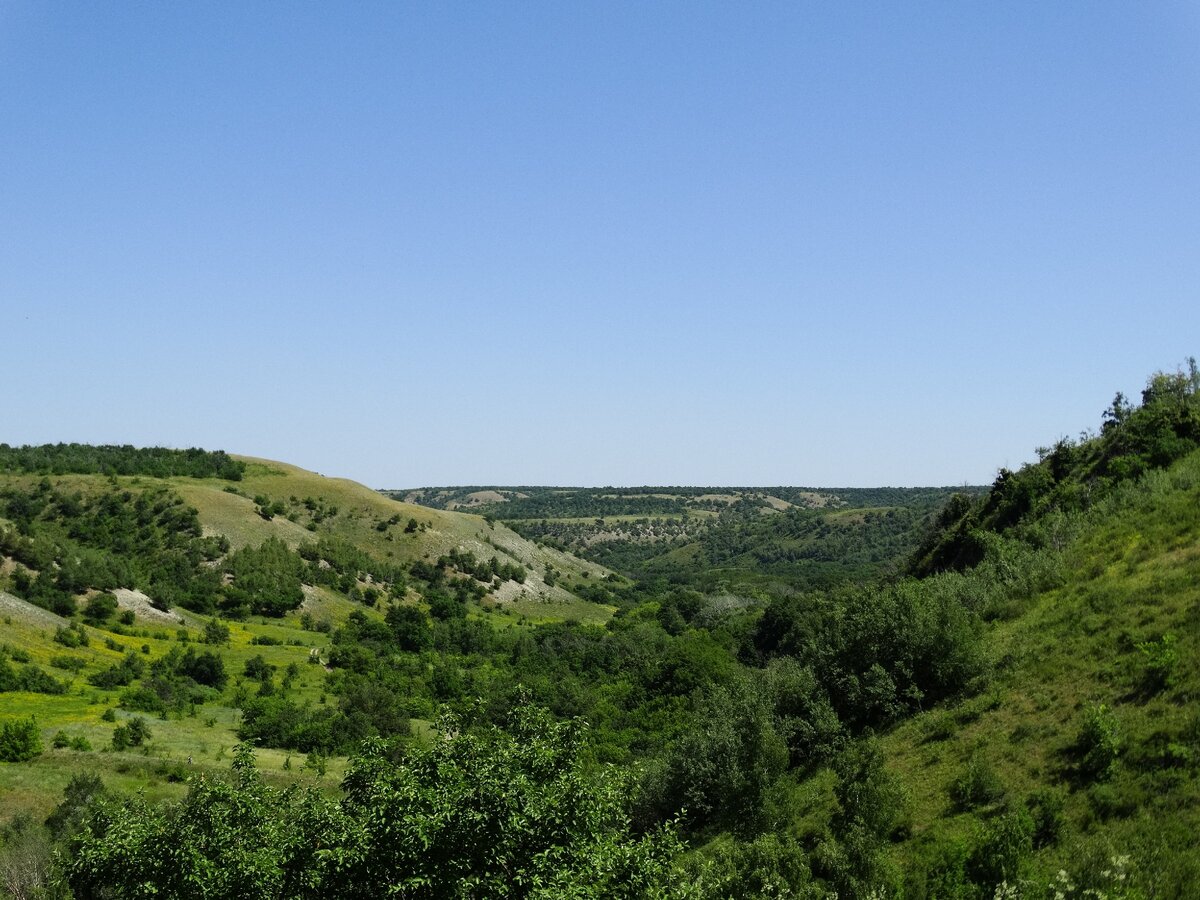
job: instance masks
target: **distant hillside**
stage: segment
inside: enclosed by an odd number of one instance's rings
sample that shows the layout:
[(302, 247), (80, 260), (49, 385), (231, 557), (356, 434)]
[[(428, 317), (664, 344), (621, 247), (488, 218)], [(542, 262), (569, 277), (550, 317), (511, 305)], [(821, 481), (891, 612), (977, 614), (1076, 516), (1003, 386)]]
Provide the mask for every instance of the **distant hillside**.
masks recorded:
[(951, 495), (979, 496), (984, 488), (918, 488), (690, 487), (590, 488), (474, 486), (384, 491), (389, 496), (441, 509), (468, 509), (504, 523), (529, 540), (592, 560), (634, 578), (663, 577), (709, 589), (813, 589), (898, 571)]

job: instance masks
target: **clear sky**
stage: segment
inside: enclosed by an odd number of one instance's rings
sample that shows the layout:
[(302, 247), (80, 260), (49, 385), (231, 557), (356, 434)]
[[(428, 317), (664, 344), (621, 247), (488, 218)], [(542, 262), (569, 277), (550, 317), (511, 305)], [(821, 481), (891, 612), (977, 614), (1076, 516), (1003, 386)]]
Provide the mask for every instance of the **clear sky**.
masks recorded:
[(1135, 397), (1149, 374), (1200, 352), (1200, 6), (1192, 2), (830, 3), (53, 3), (0, 0), (0, 441), (195, 445), (275, 458), (382, 487), (454, 484), (795, 484), (833, 486), (979, 483), (1034, 456), (1034, 448), (1095, 425), (1117, 389)]

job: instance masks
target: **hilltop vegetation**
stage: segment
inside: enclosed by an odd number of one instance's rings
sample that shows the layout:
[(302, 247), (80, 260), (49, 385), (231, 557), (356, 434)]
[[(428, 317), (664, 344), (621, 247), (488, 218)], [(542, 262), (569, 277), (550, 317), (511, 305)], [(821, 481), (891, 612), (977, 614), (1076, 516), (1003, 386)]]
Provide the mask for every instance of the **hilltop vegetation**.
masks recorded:
[[(1, 652), (0, 789), (37, 819), (9, 818), (0, 863), (80, 896), (187, 896), (198, 883), (213, 897), (374, 896), (532, 896), (1188, 898), (1200, 880), (1200, 716), (1200, 375), (1190, 370), (1153, 376), (1136, 407), (1117, 397), (1096, 435), (1056, 445), (983, 491), (919, 493), (808, 500), (768, 513), (756, 497), (655, 491), (707, 526), (670, 550), (681, 577), (663, 577), (643, 558), (623, 578), (552, 547), (531, 545), (496, 521), (338, 491), (319, 477), (248, 460), (241, 485), (187, 478), (134, 484), (89, 476), (10, 475), (4, 496), (5, 566), (8, 645)], [(122, 588), (170, 583), (153, 561), (190, 557), (218, 578), (206, 613), (115, 610), (82, 561), (102, 574), (123, 561)], [(634, 504), (637, 497), (547, 498), (526, 487), (490, 493), (578, 512), (594, 499)], [(258, 744), (237, 750), (231, 774), (223, 763), (235, 739)], [(115, 536), (131, 530), (138, 537), (119, 553)], [(534, 591), (542, 615), (521, 617)], [(257, 590), (282, 608), (255, 608)], [(97, 517), (104, 502), (131, 512)], [(795, 559), (762, 552), (773, 540)], [(704, 575), (715, 562), (737, 575)]]
[(197, 448), (181, 451), (164, 448), (136, 448), (129, 445), (115, 446), (61, 444), (13, 447), (0, 443), (0, 472), (51, 475), (77, 474), (142, 475), (163, 478), (175, 476), (187, 476), (195, 478), (218, 478), (239, 482), (245, 470), (245, 463), (229, 456), (223, 451), (207, 451)]

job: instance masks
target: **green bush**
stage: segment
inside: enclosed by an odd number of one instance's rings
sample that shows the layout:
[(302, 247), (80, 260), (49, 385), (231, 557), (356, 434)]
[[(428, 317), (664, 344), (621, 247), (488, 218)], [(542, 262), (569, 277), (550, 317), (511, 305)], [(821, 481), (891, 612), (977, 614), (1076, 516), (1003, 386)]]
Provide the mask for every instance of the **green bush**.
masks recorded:
[(278, 790), (267, 785), (255, 769), (250, 748), (239, 746), (231, 779), (192, 779), (186, 798), (175, 808), (154, 807), (137, 797), (120, 804), (92, 803), (68, 866), (67, 879), (76, 897), (144, 896), (148, 884), (161, 896), (264, 898), (299, 897), (374, 897), (390, 886), (397, 895), (417, 897), (641, 898), (674, 896), (681, 891), (671, 862), (682, 847), (669, 829), (633, 835), (623, 809), (627, 785), (609, 771), (590, 773), (584, 765), (582, 733), (578, 723), (557, 724), (528, 709), (517, 712), (512, 733), (472, 734), (453, 721), (444, 722), (428, 748), (399, 757), (394, 748), (377, 741), (366, 743), (343, 781), (340, 803), (316, 791)]
[(999, 777), (989, 763), (978, 755), (973, 755), (968, 761), (966, 768), (954, 781), (950, 788), (950, 795), (956, 807), (961, 810), (968, 810), (998, 802), (1004, 795), (1005, 791), (1004, 786)]
[(229, 627), (216, 618), (212, 618), (205, 625), (203, 635), (203, 641), (208, 644), (221, 645), (229, 643), (230, 639), (230, 631)]
[(1112, 711), (1104, 704), (1091, 706), (1086, 715), (1075, 745), (1075, 750), (1079, 760), (1079, 771), (1086, 778), (1093, 780), (1104, 780), (1110, 778), (1116, 770), (1122, 747), (1119, 723)]
[(88, 646), (89, 640), (85, 629), (78, 623), (72, 623), (68, 626), (57, 628), (53, 639), (64, 646), (74, 649)]
[(83, 610), (83, 616), (90, 624), (101, 624), (107, 622), (117, 612), (118, 606), (117, 600), (113, 595), (105, 593), (95, 595)]
[(140, 717), (134, 717), (125, 724), (117, 727), (114, 731), (112, 737), (112, 749), (118, 751), (126, 750), (131, 747), (141, 747), (151, 736), (150, 730), (144, 719)]
[(968, 861), (967, 870), (971, 878), (976, 884), (989, 889), (1003, 882), (1016, 883), (1023, 866), (1032, 853), (1035, 825), (1029, 814), (1022, 808), (992, 820), (986, 827), (981, 839)]
[(1026, 806), (1033, 824), (1032, 838), (1034, 847), (1039, 848), (1050, 846), (1058, 842), (1065, 824), (1063, 795), (1047, 787), (1036, 791), (1027, 798)]
[(1140, 686), (1143, 693), (1147, 695), (1155, 694), (1173, 686), (1178, 662), (1178, 653), (1175, 647), (1176, 640), (1174, 634), (1165, 634), (1159, 640), (1140, 643), (1138, 648), (1144, 658), (1144, 666)]
[(24, 721), (7, 722), (0, 726), (0, 762), (20, 762), (27, 761), (41, 754), (43, 749), (36, 722), (32, 717)]

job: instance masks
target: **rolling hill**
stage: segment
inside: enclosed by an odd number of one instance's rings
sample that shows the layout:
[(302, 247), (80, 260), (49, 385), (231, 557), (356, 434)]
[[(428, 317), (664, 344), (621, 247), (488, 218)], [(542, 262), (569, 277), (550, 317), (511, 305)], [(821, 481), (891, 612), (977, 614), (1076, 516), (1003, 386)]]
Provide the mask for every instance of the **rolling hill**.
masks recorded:
[[(74, 572), (71, 561), (41, 544), (86, 555), (105, 541), (82, 533), (79, 522), (112, 497), (124, 509), (141, 497), (176, 498), (195, 511), (202, 539), (220, 541), (221, 551), (199, 565), (219, 568), (240, 551), (275, 541), (292, 551), (306, 547), (349, 548), (383, 572), (446, 571), (448, 584), (470, 580), (479, 586), (465, 606), (468, 617), (486, 617), (501, 628), (526, 622), (606, 621), (614, 608), (572, 594), (576, 585), (600, 590), (612, 573), (598, 565), (528, 541), (503, 526), (474, 515), (425, 508), (393, 501), (355, 482), (322, 476), (280, 462), (232, 456), (242, 467), (238, 478), (56, 472), (51, 464), (38, 471), (0, 471), (0, 495), (9, 497), (8, 515), (15, 515), (15, 498), (55, 497), (29, 523), (0, 515), (0, 531), (11, 536), (0, 564), (0, 666), (18, 674), (30, 669), (43, 673), (43, 690), (5, 690), (0, 707), (0, 725), (34, 718), (45, 753), (31, 761), (0, 765), (0, 795), (6, 816), (25, 810), (44, 816), (74, 773), (97, 772), (116, 790), (144, 790), (149, 798), (179, 796), (186, 775), (222, 765), (239, 739), (247, 662), (258, 657), (280, 677), (291, 671), (286, 695), (298, 706), (333, 706), (326, 679), (331, 633), (355, 617), (381, 623), (388, 607), (428, 608), (429, 583), (409, 574), (399, 588), (362, 569), (324, 583), (301, 582), (303, 602), (277, 616), (247, 615), (230, 620), (220, 608), (196, 612), (162, 602), (152, 577), (136, 571), (120, 584), (72, 584), (67, 602), (82, 614), (66, 617), (43, 607), (52, 604), (37, 591), (38, 575)], [(181, 704), (148, 710), (128, 701), (132, 681), (105, 685), (99, 677), (130, 658), (150, 666), (176, 651), (218, 654), (229, 678), (219, 689), (207, 688)], [(269, 773), (300, 772), (306, 753), (265, 747), (259, 751), (259, 762)], [(486, 585), (455, 570), (447, 555), (461, 565), (466, 559), (496, 560), (502, 572), (520, 572), (520, 580), (489, 577)], [(148, 721), (152, 736), (143, 747), (111, 748), (112, 731), (137, 717)], [(104, 620), (89, 618), (89, 608), (100, 595), (114, 597), (116, 609)], [(229, 639), (206, 643), (205, 627), (220, 615)], [(322, 770), (339, 773), (344, 762), (317, 754)], [(34, 536), (30, 545), (11, 555), (22, 534)], [(325, 559), (313, 558), (312, 571), (331, 572)], [(42, 571), (30, 564), (46, 553)], [(176, 553), (164, 544), (155, 554)], [(420, 728), (420, 710), (411, 717)]]

